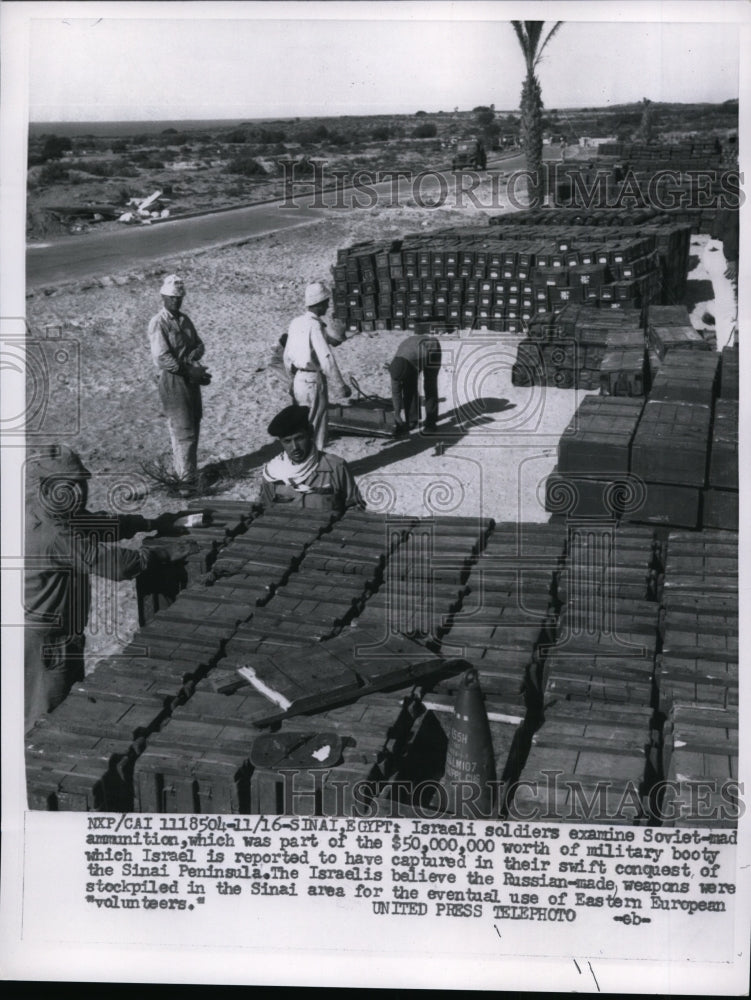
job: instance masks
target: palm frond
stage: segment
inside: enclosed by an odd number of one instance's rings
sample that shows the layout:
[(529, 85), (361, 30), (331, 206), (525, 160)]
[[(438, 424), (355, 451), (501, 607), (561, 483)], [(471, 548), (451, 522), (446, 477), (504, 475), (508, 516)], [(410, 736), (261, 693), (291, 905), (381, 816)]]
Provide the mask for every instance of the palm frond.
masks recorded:
[(523, 22), (515, 20), (511, 22), (517, 36), (521, 48), (526, 58), (528, 46), (528, 41), (525, 30), (523, 26)]
[(551, 29), (539, 49), (535, 58), (534, 65), (536, 66), (539, 61), (546, 46), (550, 40), (556, 33), (564, 23), (563, 21), (558, 21)]
[(532, 60), (535, 65), (537, 58), (537, 51), (544, 24), (544, 21), (524, 21), (527, 36), (529, 41), (529, 47)]

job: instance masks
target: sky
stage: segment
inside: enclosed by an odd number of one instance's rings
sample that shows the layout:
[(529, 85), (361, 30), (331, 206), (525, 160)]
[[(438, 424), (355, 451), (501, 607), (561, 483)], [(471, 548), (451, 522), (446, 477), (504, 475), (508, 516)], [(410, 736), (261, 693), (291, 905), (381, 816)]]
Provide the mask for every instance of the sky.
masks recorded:
[[(509, 18), (520, 13), (518, 4), (472, 3), (257, 4), (221, 3), (66, 4), (22, 4), (30, 18), (28, 70), (29, 119), (34, 122), (281, 117), (467, 110), (483, 103), (510, 110), (518, 108), (525, 65)], [(678, 23), (690, 5), (625, 3), (530, 5), (521, 12), (526, 16), (571, 15), (548, 45), (538, 71), (547, 108), (595, 106), (636, 101), (721, 101), (738, 96), (739, 34), (738, 23)], [(729, 15), (741, 16), (735, 4), (694, 4), (689, 16)], [(631, 22), (611, 20), (619, 16), (631, 17)]]

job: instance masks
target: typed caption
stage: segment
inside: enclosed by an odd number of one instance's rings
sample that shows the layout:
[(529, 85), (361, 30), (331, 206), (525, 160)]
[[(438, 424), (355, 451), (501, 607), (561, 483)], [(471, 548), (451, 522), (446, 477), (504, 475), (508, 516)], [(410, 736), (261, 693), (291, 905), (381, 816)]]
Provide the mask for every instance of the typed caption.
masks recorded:
[(633, 928), (664, 923), (675, 916), (715, 918), (731, 913), (735, 887), (735, 830), (581, 826), (509, 821), (463, 820), (446, 821), (248, 816), (127, 815), (88, 816), (83, 833), (86, 879), (81, 889), (86, 905), (97, 910), (196, 911), (218, 907), (222, 897), (275, 898), (293, 905), (301, 898), (346, 901), (359, 915), (484, 921), (498, 932), (509, 922), (575, 924), (593, 913), (617, 926)]

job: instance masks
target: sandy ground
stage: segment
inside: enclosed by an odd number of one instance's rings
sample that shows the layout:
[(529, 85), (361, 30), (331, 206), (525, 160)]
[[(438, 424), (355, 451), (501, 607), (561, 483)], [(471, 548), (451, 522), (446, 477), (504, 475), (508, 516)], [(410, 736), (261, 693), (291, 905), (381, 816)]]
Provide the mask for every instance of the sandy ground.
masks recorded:
[[(51, 408), (57, 426), (70, 427), (69, 441), (93, 472), (90, 507), (140, 511), (148, 516), (180, 507), (141, 472), (141, 461), (169, 457), (169, 437), (159, 404), (146, 333), (149, 317), (160, 308), (160, 274), (175, 271), (183, 276), (187, 290), (184, 306), (207, 345), (205, 361), (213, 373), (213, 383), (204, 390), (204, 417), (199, 448), (199, 466), (223, 463), (222, 497), (255, 498), (263, 464), (276, 450), (265, 429), (273, 414), (288, 402), (286, 377), (271, 363), (273, 346), (302, 306), (304, 284), (317, 279), (330, 280), (337, 249), (365, 239), (394, 237), (472, 220), (447, 206), (437, 211), (415, 209), (333, 212), (325, 221), (234, 247), (168, 260), (149, 272), (114, 278), (110, 287), (59, 291), (28, 299), (28, 321), (35, 331), (59, 325), (77, 353), (80, 367), (68, 366)], [(520, 336), (474, 333), (443, 339), (444, 361), (439, 379), (440, 405), (439, 434), (394, 442), (376, 438), (336, 437), (328, 448), (350, 462), (370, 509), (413, 515), (446, 514), (491, 516), (497, 520), (545, 521), (544, 480), (554, 466), (558, 439), (584, 392), (511, 386), (511, 368)], [(87, 667), (121, 647), (136, 627), (133, 583), (97, 582), (87, 649)], [(353, 335), (335, 351), (344, 379), (354, 376), (364, 392), (385, 397), (390, 390), (386, 366), (404, 332)], [(695, 326), (706, 326), (700, 319), (708, 310), (716, 319), (719, 346), (729, 337), (734, 306), (729, 283), (723, 278), (724, 257), (706, 237), (697, 237), (691, 251), (700, 258), (695, 276), (706, 283), (696, 287), (710, 295), (694, 306)]]

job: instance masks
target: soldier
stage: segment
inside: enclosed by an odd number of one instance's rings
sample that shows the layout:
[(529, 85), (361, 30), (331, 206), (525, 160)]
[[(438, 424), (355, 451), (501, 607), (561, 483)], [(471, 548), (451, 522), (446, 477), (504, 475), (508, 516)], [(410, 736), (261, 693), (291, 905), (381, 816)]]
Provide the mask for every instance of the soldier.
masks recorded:
[(300, 507), (334, 510), (340, 514), (348, 507), (356, 506), (361, 508), (365, 506), (353, 476), (344, 460), (338, 456), (318, 451), (306, 407), (295, 404), (285, 408), (276, 415), (268, 426), (268, 434), (278, 438), (282, 447), (282, 453), (268, 463), (263, 470), (263, 478), (259, 500), (262, 506), (284, 503)]
[(27, 732), (41, 714), (53, 709), (66, 698), (72, 686), (84, 677), (84, 630), (88, 621), (91, 602), (90, 573), (116, 580), (129, 579), (155, 564), (170, 561), (170, 551), (157, 548), (126, 549), (102, 540), (130, 538), (139, 531), (167, 531), (173, 526), (175, 516), (167, 513), (154, 520), (135, 515), (120, 516), (86, 510), (89, 474), (77, 453), (63, 446), (57, 455), (41, 459), (37, 464), (34, 491), (25, 542), (25, 727)]
[(351, 396), (352, 389), (344, 383), (330, 345), (337, 340), (328, 334), (326, 323), (322, 320), (329, 306), (329, 292), (321, 282), (315, 282), (306, 286), (305, 299), (306, 313), (292, 320), (289, 327), (283, 358), (286, 370), (292, 377), (292, 395), (297, 404), (307, 407), (317, 449), (322, 451), (328, 443), (328, 381), (333, 380), (337, 391), (345, 397)]
[(201, 386), (210, 384), (211, 375), (200, 362), (206, 349), (191, 320), (181, 310), (185, 290), (183, 281), (175, 274), (166, 277), (160, 290), (164, 306), (149, 322), (149, 336), (152, 358), (159, 373), (158, 382), (159, 396), (167, 418), (171, 439), (175, 472), (183, 484), (186, 494), (197, 490), (197, 447), (202, 416)]
[(425, 415), (424, 430), (429, 431), (435, 430), (438, 414), (438, 374), (441, 363), (441, 351), (439, 342), (435, 337), (426, 335), (411, 335), (401, 342), (389, 366), (394, 412), (394, 436), (399, 436), (417, 427), (419, 416), (418, 374), (422, 371), (425, 402)]

